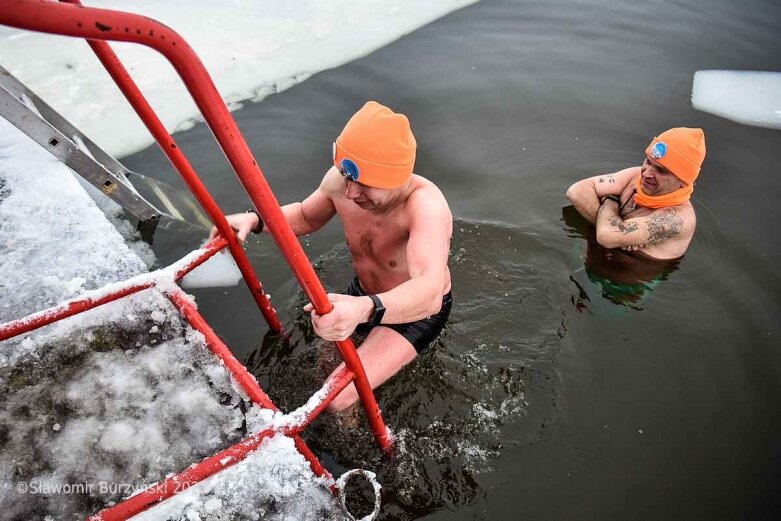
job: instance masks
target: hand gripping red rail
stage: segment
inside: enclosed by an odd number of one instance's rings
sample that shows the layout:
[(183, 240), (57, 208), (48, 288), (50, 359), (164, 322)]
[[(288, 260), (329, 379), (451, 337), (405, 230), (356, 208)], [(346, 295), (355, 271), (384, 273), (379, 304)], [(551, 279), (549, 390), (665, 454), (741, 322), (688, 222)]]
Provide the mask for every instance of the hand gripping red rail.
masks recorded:
[[(84, 7), (41, 0), (1, 0), (0, 23), (18, 28), (96, 40), (122, 41), (142, 44), (157, 50), (170, 61), (186, 86), (241, 182), (303, 289), (319, 314), (326, 314), (333, 308), (323, 288), (301, 246), (287, 222), (272, 192), (250, 150), (204, 67), (195, 53), (175, 31), (156, 21), (139, 15), (109, 10)], [(355, 386), (376, 440), (384, 450), (389, 450), (391, 441), (364, 370), (350, 339), (336, 343), (348, 369), (355, 375)]]

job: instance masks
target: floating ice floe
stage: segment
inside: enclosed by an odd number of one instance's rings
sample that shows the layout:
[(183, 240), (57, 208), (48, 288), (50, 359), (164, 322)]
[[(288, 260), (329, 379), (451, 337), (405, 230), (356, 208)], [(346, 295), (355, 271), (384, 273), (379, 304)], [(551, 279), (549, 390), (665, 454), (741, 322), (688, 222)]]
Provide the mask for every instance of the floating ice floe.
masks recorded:
[(695, 72), (692, 90), (692, 105), (696, 109), (711, 113), (743, 124), (768, 128), (781, 128), (781, 72), (721, 70), (704, 70)]
[(185, 289), (224, 287), (237, 285), (242, 278), (242, 276), (233, 258), (227, 250), (223, 250), (215, 255), (186, 275), (181, 281), (181, 286)]

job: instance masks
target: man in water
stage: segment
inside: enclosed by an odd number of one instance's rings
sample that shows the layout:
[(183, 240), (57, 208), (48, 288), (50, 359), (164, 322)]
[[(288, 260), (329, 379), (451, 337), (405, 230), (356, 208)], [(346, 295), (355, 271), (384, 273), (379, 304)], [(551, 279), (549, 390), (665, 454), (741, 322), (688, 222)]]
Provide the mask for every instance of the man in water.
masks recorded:
[[(416, 150), (416, 143), (407, 118), (374, 101), (369, 101), (351, 118), (334, 144), (333, 167), (326, 172), (319, 187), (304, 200), (283, 206), (282, 211), (296, 236), (312, 233), (321, 228), (336, 215), (340, 218), (356, 275), (345, 294), (327, 294), (334, 308), (326, 315), (317, 315), (310, 302), (303, 310), (310, 311), (315, 332), (323, 339), (331, 341), (348, 339), (355, 331), (368, 334), (358, 351), (372, 389), (379, 386), (399, 371), (432, 343), (443, 329), (452, 305), (450, 273), (448, 267), (449, 244), (452, 233), (452, 215), (443, 194), (432, 182), (413, 173)], [(265, 227), (256, 212), (249, 212), (226, 217), (242, 242), (250, 231), (260, 233)], [(333, 411), (344, 410), (358, 399), (352, 383), (328, 407)], [(217, 229), (213, 228), (209, 237), (216, 237)]]
[(641, 166), (628, 168), (614, 173), (587, 178), (572, 185), (566, 195), (579, 213), (596, 227), (596, 241), (607, 249), (619, 248), (658, 260), (678, 259), (685, 253), (694, 234), (696, 223), (694, 208), (689, 200), (705, 154), (704, 132), (698, 128), (673, 128), (657, 136), (646, 149), (646, 157)]

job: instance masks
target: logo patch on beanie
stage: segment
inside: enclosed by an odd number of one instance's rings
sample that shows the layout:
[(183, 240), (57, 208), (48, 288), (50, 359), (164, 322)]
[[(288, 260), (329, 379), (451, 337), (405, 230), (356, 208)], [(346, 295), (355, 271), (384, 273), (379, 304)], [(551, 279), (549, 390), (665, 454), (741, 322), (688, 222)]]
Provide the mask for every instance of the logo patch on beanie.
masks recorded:
[(652, 149), (650, 154), (653, 159), (661, 159), (666, 154), (667, 146), (664, 142), (658, 142), (653, 145)]
[(342, 159), (339, 163), (339, 170), (342, 176), (349, 180), (353, 181), (357, 181), (359, 174), (359, 168), (352, 160), (348, 159)]

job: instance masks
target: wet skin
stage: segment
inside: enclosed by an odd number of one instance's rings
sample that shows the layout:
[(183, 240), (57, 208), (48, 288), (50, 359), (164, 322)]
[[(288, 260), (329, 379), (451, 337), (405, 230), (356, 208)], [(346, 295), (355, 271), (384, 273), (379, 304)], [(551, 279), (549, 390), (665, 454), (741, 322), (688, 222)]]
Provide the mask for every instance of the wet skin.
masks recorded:
[(648, 195), (653, 196), (665, 195), (685, 186), (674, 174), (650, 157), (646, 157), (641, 166), (641, 175), (643, 191)]

